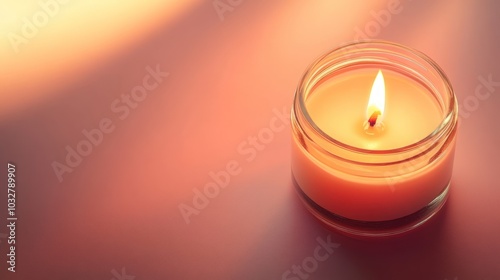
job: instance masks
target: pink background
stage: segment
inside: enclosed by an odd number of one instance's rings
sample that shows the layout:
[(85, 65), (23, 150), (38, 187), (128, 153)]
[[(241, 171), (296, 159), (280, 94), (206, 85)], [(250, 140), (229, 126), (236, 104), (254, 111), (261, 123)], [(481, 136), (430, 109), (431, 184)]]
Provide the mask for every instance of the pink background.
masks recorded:
[[(138, 4), (81, 0), (68, 3), (16, 54), (6, 37), (9, 32), (20, 32), (23, 16), (31, 17), (40, 8), (36, 2), (1, 4), (0, 83), (0, 208), (1, 233), (6, 234), (6, 164), (11, 161), (17, 165), (17, 273), (9, 273), (6, 266), (7, 240), (0, 237), (0, 279), (118, 279), (112, 272), (123, 269), (137, 280), (168, 279), (281, 279), (283, 273), (314, 254), (318, 237), (330, 239), (341, 245), (309, 275), (312, 279), (500, 279), (500, 239), (498, 171), (500, 161), (498, 109), (500, 105), (500, 86), (493, 87), (490, 96), (482, 101), (473, 96), (480, 76), (500, 82), (499, 51), (500, 1), (400, 1), (398, 13), (382, 25), (376, 22), (374, 14), (384, 13), (391, 1), (297, 1), (231, 1), (235, 5), (220, 18), (211, 1), (142, 1)], [(395, 41), (423, 51), (440, 65), (451, 80), (463, 112), (458, 139), (450, 199), (442, 212), (424, 227), (404, 237), (373, 241), (354, 240), (326, 230), (304, 209), (294, 191), (290, 175), (290, 127), (281, 130), (252, 157), (237, 150), (269, 125), (275, 110), (290, 109), (295, 87), (304, 70), (318, 56), (342, 43), (354, 40), (358, 29), (366, 32), (368, 37)], [(116, 128), (59, 183), (51, 164), (55, 161), (63, 163), (68, 145), (74, 149), (84, 137), (81, 131), (97, 128), (103, 118), (111, 119)], [(179, 211), (179, 204), (193, 205), (193, 191), (212, 181), (208, 173), (221, 171), (232, 161), (237, 161), (242, 171), (187, 224)], [(142, 83), (148, 65), (171, 74), (123, 120), (109, 108), (114, 100)]]

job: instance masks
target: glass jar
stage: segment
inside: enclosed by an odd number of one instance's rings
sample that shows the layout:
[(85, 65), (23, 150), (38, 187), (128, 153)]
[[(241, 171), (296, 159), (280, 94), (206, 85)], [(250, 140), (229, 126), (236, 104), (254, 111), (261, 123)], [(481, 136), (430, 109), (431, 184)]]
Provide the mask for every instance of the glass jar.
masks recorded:
[[(300, 81), (296, 91), (291, 115), (292, 133), (292, 174), (297, 191), (310, 212), (328, 226), (350, 235), (363, 236), (386, 236), (399, 234), (414, 229), (429, 219), (441, 209), (447, 199), (452, 171), (458, 116), (457, 101), (449, 81), (439, 66), (423, 53), (395, 43), (380, 41), (367, 41), (349, 44), (333, 50), (315, 61), (307, 70)], [(405, 101), (401, 106), (418, 106), (419, 99), (430, 102), (428, 106), (408, 107), (417, 112), (422, 111), (422, 120), (398, 126), (401, 138), (407, 137), (411, 129), (418, 129), (418, 124), (426, 124), (426, 117), (430, 112), (439, 118), (430, 131), (412, 142), (392, 148), (384, 147), (384, 139), (372, 140), (368, 137), (366, 142), (380, 142), (381, 148), (372, 148), (354, 144), (336, 136), (335, 130), (327, 131), (314, 116), (316, 112), (311, 100), (326, 92), (330, 102), (319, 102), (322, 106), (349, 101), (356, 98), (357, 92), (339, 90), (333, 95), (324, 90), (320, 93), (322, 85), (329, 83), (333, 85), (351, 81), (353, 87), (358, 86), (357, 77), (377, 70), (383, 71), (389, 78), (419, 89), (412, 96), (404, 90), (399, 90), (396, 99)], [(332, 124), (346, 121), (340, 117), (331, 119)], [(399, 117), (387, 115), (385, 119)]]

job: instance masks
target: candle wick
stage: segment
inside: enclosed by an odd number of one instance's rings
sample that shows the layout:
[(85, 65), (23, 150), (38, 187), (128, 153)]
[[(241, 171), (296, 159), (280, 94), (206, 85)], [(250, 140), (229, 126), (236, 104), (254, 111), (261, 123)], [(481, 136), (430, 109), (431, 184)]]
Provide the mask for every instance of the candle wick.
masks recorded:
[(374, 111), (368, 120), (368, 122), (370, 125), (370, 127), (374, 127), (377, 121), (379, 115), (381, 115), (381, 112), (379, 110), (375, 110), (377, 111)]

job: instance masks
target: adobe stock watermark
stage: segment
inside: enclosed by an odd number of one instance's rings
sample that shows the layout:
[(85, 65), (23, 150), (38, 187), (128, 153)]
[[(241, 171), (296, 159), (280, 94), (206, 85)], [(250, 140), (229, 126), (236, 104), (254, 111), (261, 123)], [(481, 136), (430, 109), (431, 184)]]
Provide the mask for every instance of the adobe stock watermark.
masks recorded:
[(236, 9), (235, 8), (242, 4), (244, 0), (214, 0), (212, 3), (214, 9), (218, 16), (221, 22), (225, 20), (225, 18), (224, 14), (228, 12), (232, 12)]
[(114, 269), (111, 270), (111, 273), (114, 277), (110, 279), (112, 280), (134, 280), (135, 278), (135, 276), (131, 275), (127, 275), (126, 270), (125, 272), (125, 267), (122, 267), (121, 272), (122, 273), (118, 273), (118, 271)]
[[(343, 46), (349, 44), (357, 43), (377, 37), (383, 29), (388, 26), (391, 22), (394, 16), (399, 15), (404, 9), (403, 5), (400, 0), (388, 0), (386, 7), (378, 11), (370, 10), (370, 16), (371, 18), (368, 22), (367, 21), (361, 29), (358, 25), (354, 29), (354, 36), (352, 41), (348, 42), (343, 42), (338, 45)], [(343, 50), (347, 52), (354, 50), (360, 46), (357, 45), (351, 45)]]
[[(398, 163), (398, 167), (396, 171), (390, 172), (388, 171), (384, 172), (384, 177), (388, 186), (391, 188), (391, 192), (395, 192), (395, 185), (402, 180), (402, 176), (408, 174), (417, 170), (418, 166), (422, 164), (423, 162), (428, 160), (428, 157), (422, 156), (410, 159), (408, 159), (400, 155), (399, 154), (398, 160), (403, 162), (399, 164)], [(425, 152), (424, 147), (419, 147), (415, 149), (415, 154), (420, 154)]]
[[(105, 136), (113, 132), (116, 127), (115, 123), (112, 118), (104, 117), (98, 123), (97, 127), (89, 129), (83, 129), (81, 133), (83, 137), (80, 141), (73, 146), (68, 145), (65, 147), (66, 155), (63, 163), (54, 160), (51, 165), (59, 182), (63, 182), (63, 174), (70, 173), (83, 162), (84, 158), (90, 155), (95, 147), (99, 146), (103, 141)], [(132, 88), (130, 93), (122, 94), (121, 97), (113, 100), (110, 105), (110, 110), (119, 120), (123, 121), (128, 118), (131, 112), (135, 109), (156, 89), (162, 84), (165, 78), (169, 76), (169, 73), (161, 71), (160, 66), (156, 65), (155, 69), (150, 66), (145, 67), (146, 75), (142, 78), (142, 83)]]
[[(197, 216), (209, 205), (210, 201), (214, 199), (220, 194), (221, 190), (227, 187), (230, 183), (232, 178), (240, 174), (243, 170), (242, 162), (235, 159), (232, 159), (227, 162), (222, 170), (207, 172), (210, 179), (203, 187), (197, 187), (193, 188), (193, 194), (192, 203), (180, 203), (178, 207), (183, 218), (186, 224), (190, 224), (193, 215)], [(275, 134), (279, 133), (285, 129), (290, 123), (290, 109), (284, 106), (281, 110), (275, 109), (272, 110), (273, 115), (266, 127), (261, 128), (256, 134), (250, 136), (239, 144), (236, 149), (238, 154), (244, 157), (244, 162), (249, 163), (255, 160), (260, 152), (262, 151), (274, 140)]]
[(325, 241), (322, 237), (316, 237), (317, 244), (318, 244), (314, 250), (312, 255), (304, 258), (299, 265), (293, 264), (291, 268), (285, 271), (282, 275), (281, 280), (293, 280), (308, 279), (318, 268), (320, 263), (324, 262), (333, 254), (334, 250), (341, 246), (340, 244), (331, 242), (331, 235), (328, 235)]
[(19, 34), (14, 32), (9, 32), (7, 36), (12, 47), (15, 53), (19, 53), (20, 51), (19, 47), (23, 44), (25, 45), (28, 44), (29, 40), (33, 38), (39, 34), (40, 29), (46, 27), (50, 20), (58, 15), (61, 9), (61, 5), (67, 4), (70, 0), (43, 0), (38, 2), (40, 9), (33, 13), (31, 18), (26, 17), (22, 17), (21, 20), (22, 23)]
[(489, 74), (486, 78), (482, 76), (478, 76), (478, 83), (475, 89), (474, 94), (466, 96), (463, 101), (458, 107), (459, 108), (458, 112), (459, 116), (458, 127), (460, 127), (463, 121), (471, 116), (471, 114), (479, 109), (480, 104), (481, 100), (483, 102), (487, 100), (491, 97), (491, 94), (495, 92), (496, 88), (500, 86), (500, 81), (493, 81), (493, 75)]
[[(467, 96), (462, 103), (458, 105), (458, 127), (460, 127), (464, 121), (470, 117), (472, 113), (478, 110), (481, 102), (487, 101), (500, 85), (500, 81), (494, 81), (491, 73), (487, 77), (481, 76), (477, 77), (478, 81), (473, 94)], [(392, 192), (395, 191), (394, 185), (401, 180), (401, 176), (412, 172), (416, 170), (418, 165), (424, 160), (429, 159), (426, 157), (407, 160), (402, 163), (395, 172), (384, 172), (384, 176)], [(418, 150), (418, 154), (422, 153), (426, 150), (420, 147)], [(405, 160), (402, 156), (399, 160)]]
[(392, 19), (393, 15), (398, 15), (403, 11), (403, 7), (400, 0), (389, 0), (385, 9), (383, 9), (377, 12), (372, 10), (370, 13), (372, 19), (365, 24), (363, 30), (356, 26), (354, 29), (355, 32), (354, 41), (358, 41), (365, 40), (378, 36), (384, 27), (387, 27), (390, 23)]

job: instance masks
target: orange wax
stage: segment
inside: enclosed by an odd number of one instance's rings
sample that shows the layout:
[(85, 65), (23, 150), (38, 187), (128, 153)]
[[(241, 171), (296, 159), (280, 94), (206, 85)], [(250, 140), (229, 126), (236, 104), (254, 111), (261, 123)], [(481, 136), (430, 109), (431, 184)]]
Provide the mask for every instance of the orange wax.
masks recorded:
[(322, 163), (306, 152), (296, 139), (292, 143), (292, 168), (294, 177), (304, 193), (322, 207), (331, 212), (343, 217), (355, 220), (368, 221), (385, 221), (400, 218), (411, 214), (425, 207), (447, 187), (452, 173), (454, 149), (448, 149), (440, 158), (424, 168), (408, 174), (397, 174), (392, 178), (365, 178), (345, 173)]
[(359, 148), (377, 150), (386, 150), (398, 148), (410, 145), (424, 138), (437, 128), (441, 121), (444, 114), (436, 103), (423, 87), (408, 78), (387, 70), (383, 71), (385, 82), (386, 103), (383, 122), (384, 126), (383, 131), (374, 135), (367, 134), (363, 128), (363, 124), (366, 120), (365, 115), (366, 107), (377, 70), (373, 69), (366, 69), (342, 74), (319, 85), (306, 101), (306, 106), (312, 120), (321, 130), (334, 139), (345, 144)]

